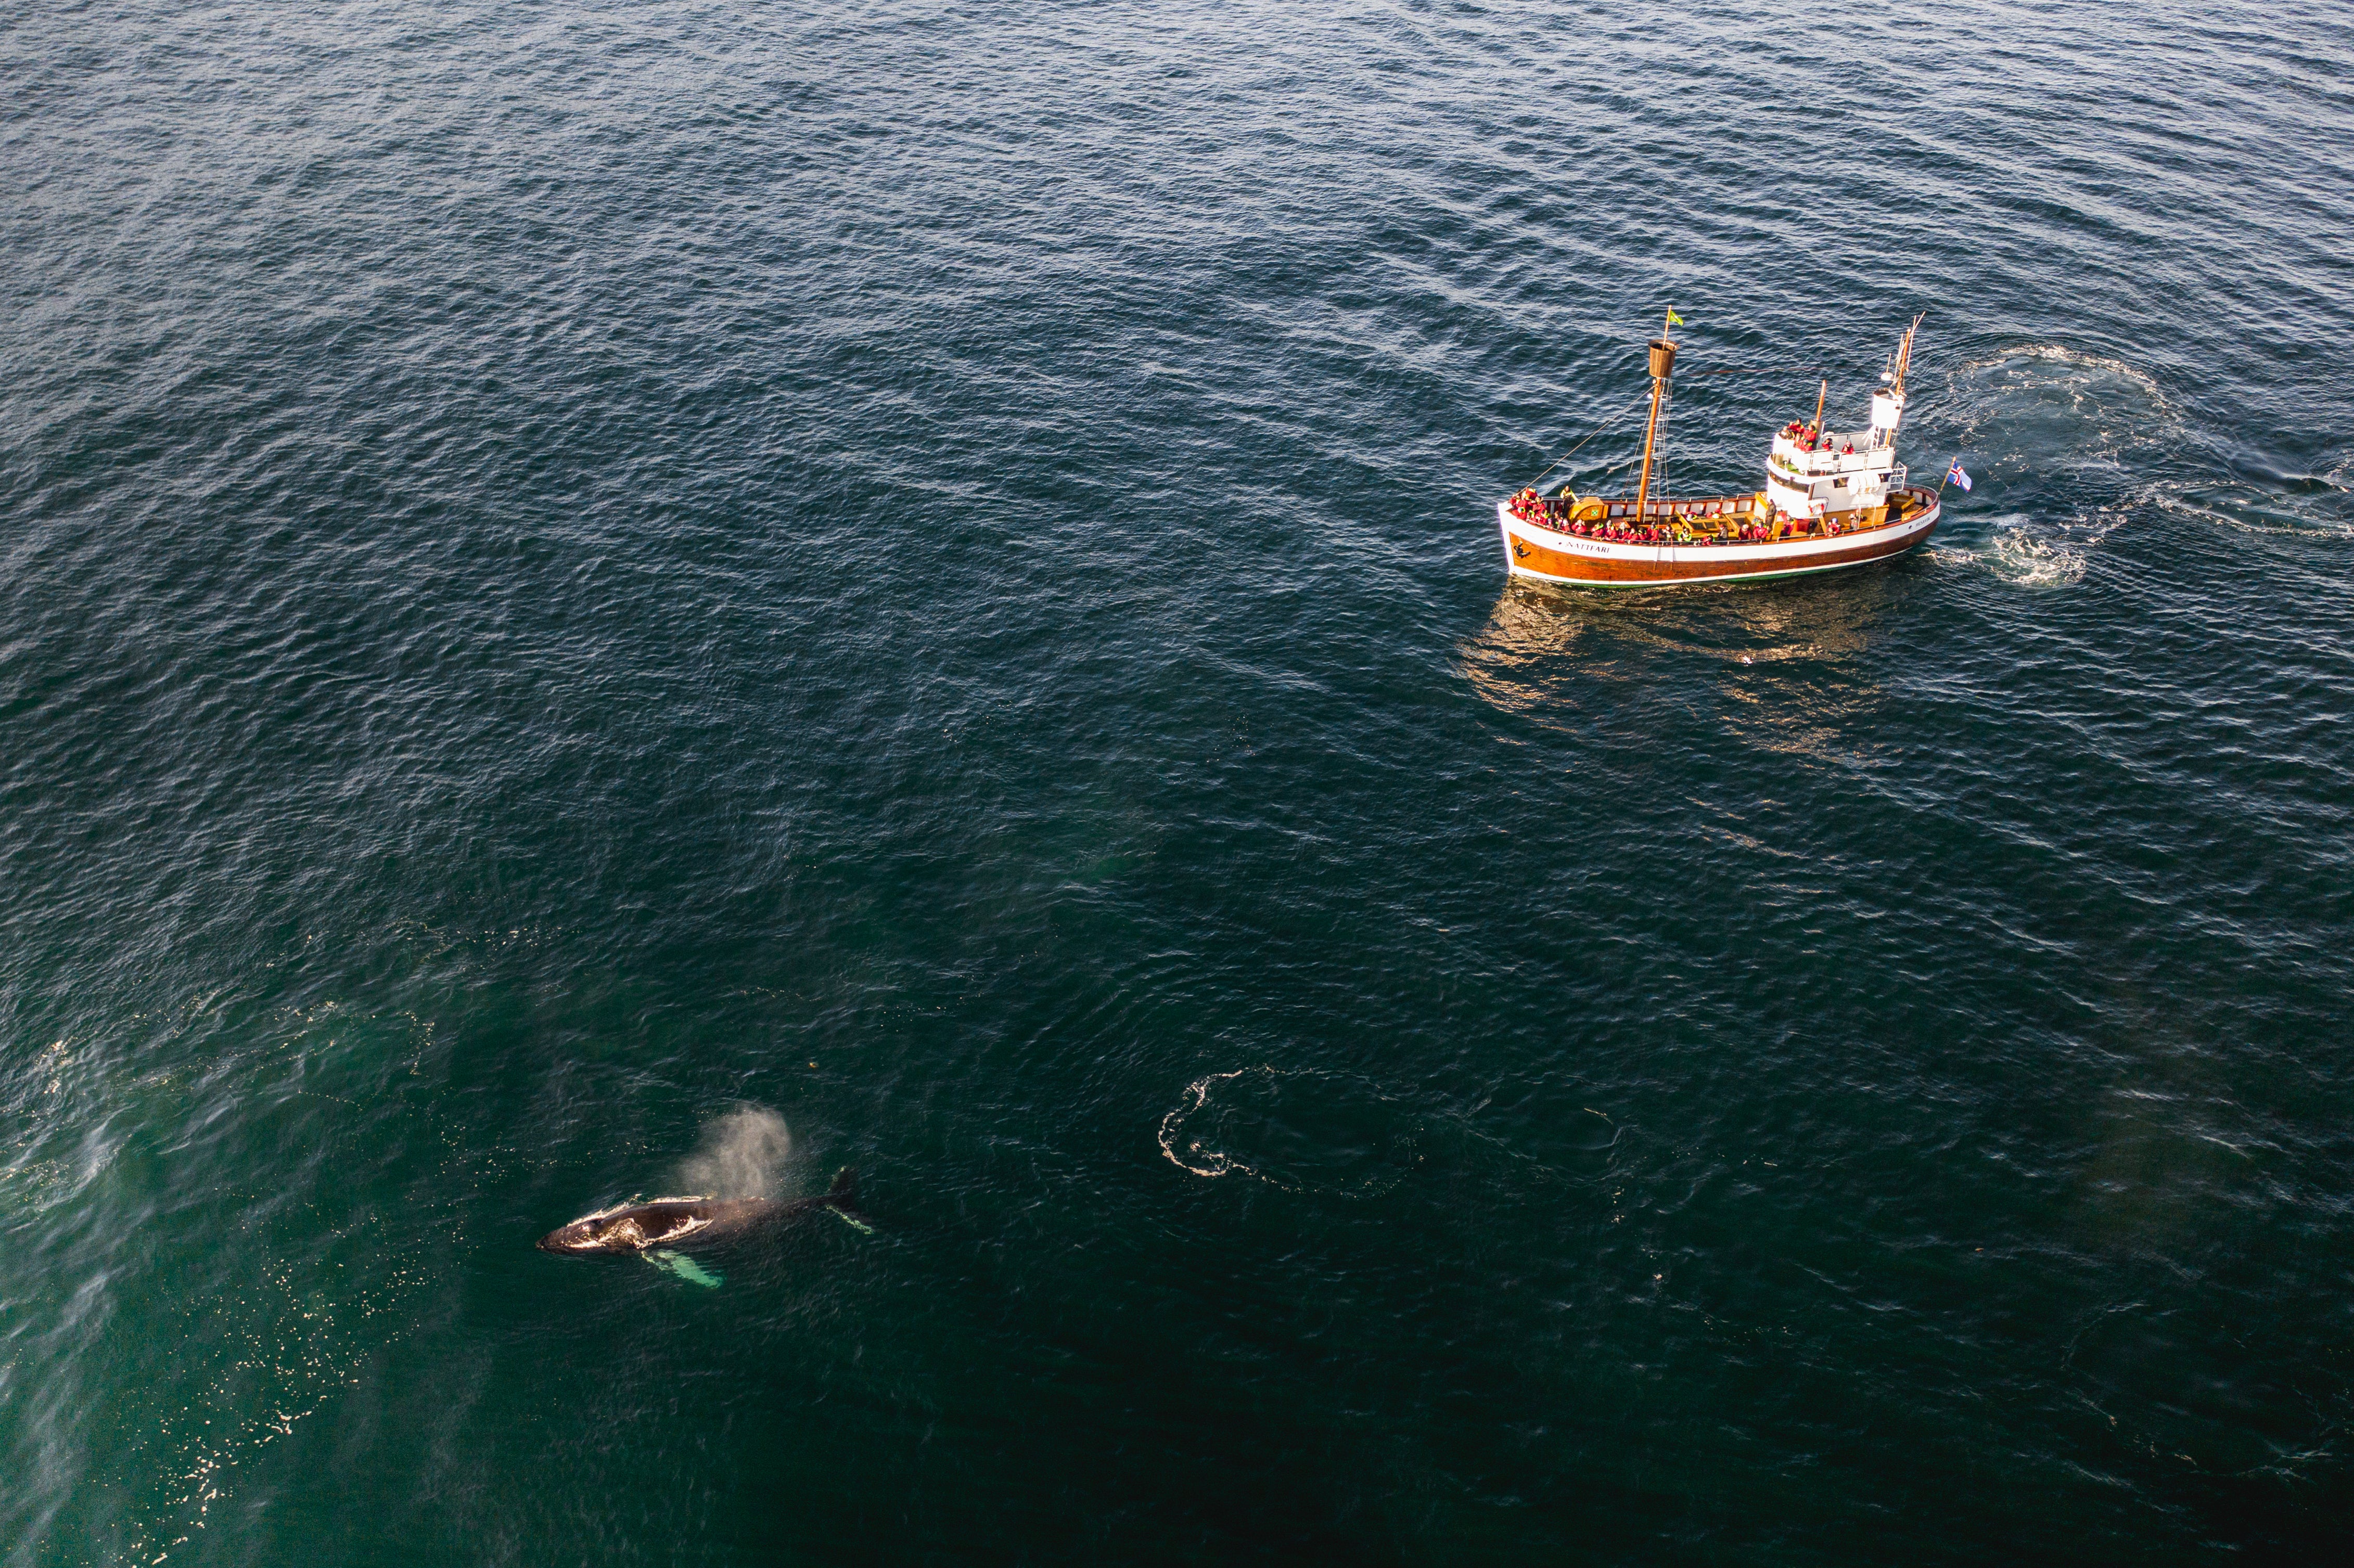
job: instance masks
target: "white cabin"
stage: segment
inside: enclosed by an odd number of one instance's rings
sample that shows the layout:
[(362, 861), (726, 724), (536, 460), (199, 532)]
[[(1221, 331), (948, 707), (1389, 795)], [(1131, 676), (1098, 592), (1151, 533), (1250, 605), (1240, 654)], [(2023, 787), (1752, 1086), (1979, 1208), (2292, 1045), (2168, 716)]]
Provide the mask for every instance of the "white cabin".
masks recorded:
[(1813, 427), (1776, 434), (1768, 458), (1766, 494), (1778, 514), (1815, 517), (1885, 506), (1891, 493), (1906, 484), (1906, 469), (1895, 461), (1894, 447), (1905, 404), (1905, 393), (1884, 384), (1873, 396), (1870, 428), (1844, 433), (1824, 429), (1819, 440), (1809, 440)]

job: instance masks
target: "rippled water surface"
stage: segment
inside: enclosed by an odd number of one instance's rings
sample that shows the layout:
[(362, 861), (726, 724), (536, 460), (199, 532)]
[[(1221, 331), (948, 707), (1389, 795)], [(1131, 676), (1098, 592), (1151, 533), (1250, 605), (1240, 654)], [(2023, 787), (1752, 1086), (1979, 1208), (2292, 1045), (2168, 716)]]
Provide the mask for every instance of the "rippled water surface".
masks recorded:
[[(2317, 1562), (2354, 1526), (2354, 94), (2342, 6), (1971, 5), (1880, 12), (1475, 5), (171, 5), (22, 7), (0, 37), (0, 1563), (81, 1563)], [(1492, 506), (1642, 392), (1640, 343), (1670, 303), (1689, 320), (1667, 471), (1678, 488), (1752, 488), (1769, 429), (1808, 411), (1819, 366), (1846, 419), (1905, 319), (1926, 310), (1906, 457), (1973, 471), (1932, 546), (1891, 567), (1776, 586), (1599, 598), (1506, 584)], [(871, 1233), (816, 1217), (680, 1271), (537, 1253), (540, 1233), (639, 1193), (820, 1189), (856, 1165)], [(1564, 471), (1584, 489), (1628, 476), (1623, 429)]]

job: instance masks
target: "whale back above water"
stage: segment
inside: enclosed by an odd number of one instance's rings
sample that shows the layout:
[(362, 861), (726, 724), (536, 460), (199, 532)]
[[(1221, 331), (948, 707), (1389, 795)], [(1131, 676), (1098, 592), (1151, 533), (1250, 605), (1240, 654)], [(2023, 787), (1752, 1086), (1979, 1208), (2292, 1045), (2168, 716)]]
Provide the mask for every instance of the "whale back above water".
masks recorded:
[(845, 1167), (824, 1194), (793, 1200), (668, 1197), (598, 1212), (550, 1231), (536, 1242), (538, 1249), (561, 1255), (619, 1255), (712, 1243), (739, 1234), (755, 1227), (822, 1209), (832, 1209), (852, 1219), (857, 1215), (855, 1172)]

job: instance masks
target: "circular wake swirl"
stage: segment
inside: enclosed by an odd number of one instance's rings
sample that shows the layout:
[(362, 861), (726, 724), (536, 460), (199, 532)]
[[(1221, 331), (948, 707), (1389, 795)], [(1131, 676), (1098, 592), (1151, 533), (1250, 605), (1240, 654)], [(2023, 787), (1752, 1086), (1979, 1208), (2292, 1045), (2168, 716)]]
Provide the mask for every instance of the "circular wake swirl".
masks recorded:
[(1402, 1113), (1396, 1100), (1352, 1077), (1309, 1069), (1281, 1069), (1261, 1065), (1206, 1075), (1189, 1085), (1161, 1122), (1157, 1139), (1164, 1157), (1191, 1173), (1211, 1179), (1238, 1172), (1286, 1191), (1356, 1199), (1376, 1198), (1394, 1189), (1421, 1160), (1419, 1119)]

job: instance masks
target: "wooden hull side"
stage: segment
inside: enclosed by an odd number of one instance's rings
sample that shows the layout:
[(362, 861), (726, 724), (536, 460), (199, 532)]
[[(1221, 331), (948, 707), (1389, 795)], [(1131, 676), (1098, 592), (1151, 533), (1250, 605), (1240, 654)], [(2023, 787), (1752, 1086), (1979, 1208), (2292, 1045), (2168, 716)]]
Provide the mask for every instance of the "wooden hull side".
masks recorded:
[(1688, 546), (1620, 543), (1570, 535), (1513, 517), (1505, 503), (1498, 505), (1508, 568), (1515, 575), (1547, 581), (1595, 587), (1635, 587), (1730, 581), (1790, 576), (1864, 565), (1900, 556), (1928, 538), (1940, 518), (1941, 508), (1933, 492), (1917, 489), (1912, 493), (1924, 505), (1901, 523), (1829, 538)]

